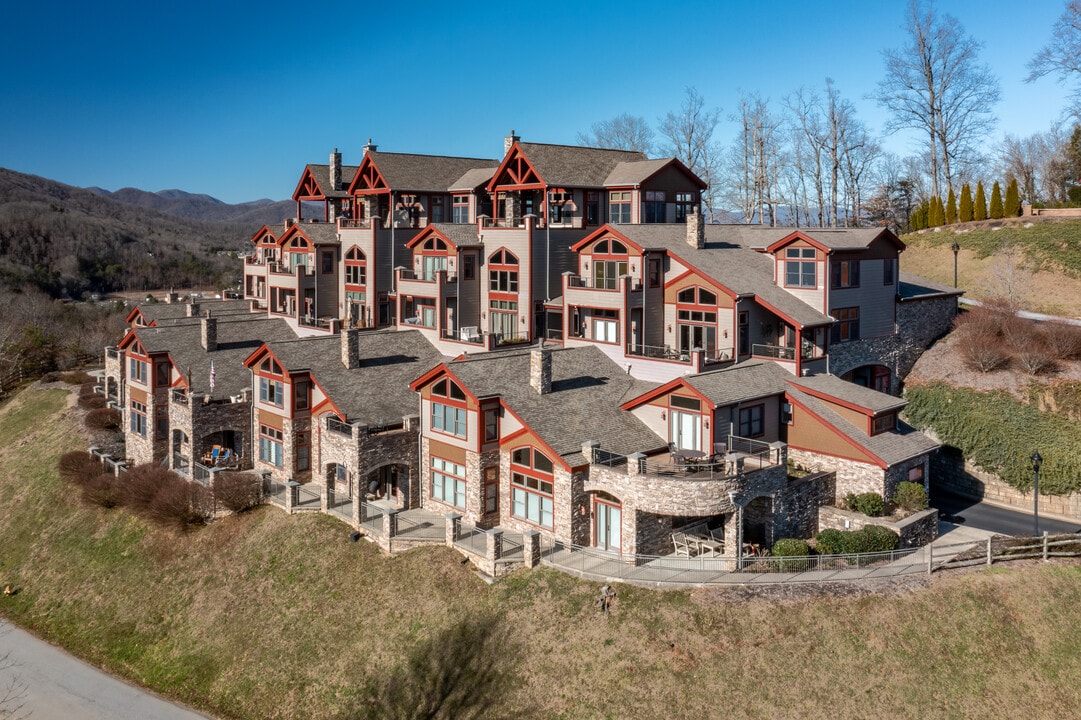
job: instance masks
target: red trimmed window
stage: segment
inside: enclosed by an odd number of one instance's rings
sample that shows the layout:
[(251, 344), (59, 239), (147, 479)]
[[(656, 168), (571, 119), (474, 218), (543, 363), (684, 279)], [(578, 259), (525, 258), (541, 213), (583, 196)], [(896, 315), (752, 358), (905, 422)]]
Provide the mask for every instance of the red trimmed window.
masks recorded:
[(445, 377), (433, 385), (431, 392), (432, 397), (431, 406), (431, 426), (433, 430), (462, 438), (467, 438), (467, 423), (466, 396), (459, 386)]
[(545, 528), (552, 529), (554, 513), (554, 470), (552, 461), (544, 454), (534, 448), (526, 446), (513, 450), (511, 454), (511, 482), (512, 516)]
[(432, 456), (430, 461), (431, 465), (431, 498), (459, 508), (464, 508), (466, 503), (466, 472), (464, 466), (442, 458)]
[(517, 257), (506, 249), (501, 249), (489, 256), (489, 288), (490, 292), (514, 294), (518, 293), (518, 272), (519, 262)]
[(716, 344), (717, 330), (717, 294), (702, 287), (695, 286), (683, 289), (677, 295), (677, 312), (678, 348), (682, 354), (694, 349), (704, 349), (709, 357), (713, 357), (717, 350)]
[(785, 252), (785, 287), (813, 288), (817, 287), (816, 268), (816, 252), (814, 248), (800, 247), (796, 248), (787, 248)]
[(283, 408), (284, 402), (284, 377), (282, 367), (272, 358), (267, 358), (259, 364), (259, 398), (261, 402)]
[(431, 282), (435, 280), (436, 273), (447, 270), (448, 264), (448, 249), (446, 244), (441, 238), (428, 238), (421, 247), (421, 279)]
[(628, 248), (620, 241), (613, 239), (605, 239), (596, 243), (593, 247), (592, 254), (594, 287), (598, 289), (614, 290), (618, 288), (618, 277), (628, 274), (629, 258)]
[(354, 246), (346, 253), (344, 265), (345, 265), (345, 285), (366, 286), (366, 256), (358, 247)]
[(872, 418), (872, 430), (871, 434), (874, 435), (892, 431), (896, 429), (897, 418), (896, 413), (888, 413), (888, 414)]
[(613, 224), (627, 223), (631, 223), (631, 192), (627, 191), (612, 191), (609, 195), (609, 222)]

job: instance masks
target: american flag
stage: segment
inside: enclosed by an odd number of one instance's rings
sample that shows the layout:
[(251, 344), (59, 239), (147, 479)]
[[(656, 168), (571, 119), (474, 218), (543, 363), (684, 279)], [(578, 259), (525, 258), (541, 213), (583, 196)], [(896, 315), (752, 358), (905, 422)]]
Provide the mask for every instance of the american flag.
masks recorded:
[(210, 365), (209, 386), (212, 392), (215, 388), (216, 380), (216, 376), (215, 369), (213, 361), (211, 361)]

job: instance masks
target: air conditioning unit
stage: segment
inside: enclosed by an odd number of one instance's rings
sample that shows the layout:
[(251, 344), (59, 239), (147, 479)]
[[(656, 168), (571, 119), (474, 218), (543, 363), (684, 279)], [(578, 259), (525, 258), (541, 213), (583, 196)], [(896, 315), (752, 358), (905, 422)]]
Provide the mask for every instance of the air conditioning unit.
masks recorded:
[(460, 327), (460, 340), (468, 342), (475, 342), (480, 336), (479, 328), (476, 326)]

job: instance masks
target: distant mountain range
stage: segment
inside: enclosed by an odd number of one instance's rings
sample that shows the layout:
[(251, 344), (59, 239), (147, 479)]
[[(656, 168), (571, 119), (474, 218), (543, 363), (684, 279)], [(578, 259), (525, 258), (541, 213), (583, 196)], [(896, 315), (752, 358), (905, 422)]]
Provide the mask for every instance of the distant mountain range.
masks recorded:
[(264, 200), (232, 205), (204, 195), (168, 190), (155, 193), (129, 188), (111, 192), (97, 188), (83, 189), (36, 176), (0, 168), (0, 282), (11, 286), (34, 285), (57, 297), (123, 289), (182, 288), (200, 285), (233, 286), (242, 274), (234, 253), (245, 250), (252, 235), (264, 224), (275, 225), (296, 214), (294, 202)]
[(89, 187), (87, 191), (119, 202), (153, 210), (176, 217), (195, 220), (251, 224), (254, 231), (264, 224), (269, 225), (282, 222), (286, 218), (295, 216), (296, 206), (293, 201), (276, 201), (264, 199), (237, 204), (227, 204), (206, 194), (195, 194), (175, 189), (150, 192), (134, 188), (125, 188), (112, 192), (96, 187)]

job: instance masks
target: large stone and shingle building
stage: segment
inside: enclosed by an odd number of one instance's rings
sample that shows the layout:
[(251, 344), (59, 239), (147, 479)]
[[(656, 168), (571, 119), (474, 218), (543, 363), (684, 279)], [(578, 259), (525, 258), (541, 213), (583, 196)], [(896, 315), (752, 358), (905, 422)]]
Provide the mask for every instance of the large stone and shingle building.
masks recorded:
[[(389, 506), (453, 511), (477, 526), (535, 530), (553, 541), (642, 554), (668, 552), (672, 530), (694, 520), (732, 536), (738, 507), (745, 535), (765, 542), (814, 531), (814, 507), (851, 491), (890, 495), (901, 480), (928, 482), (928, 457), (937, 445), (898, 420), (900, 382), (921, 351), (950, 328), (958, 293), (901, 272), (902, 242), (887, 229), (791, 229), (705, 224), (701, 215), (702, 181), (676, 159), (649, 159), (640, 153), (523, 142), (511, 133), (498, 160), (384, 153), (369, 143), (358, 166), (344, 165), (336, 150), (327, 165), (307, 165), (296, 188), (297, 218), (253, 235), (253, 254), (244, 260), (244, 302), (141, 306), (132, 312), (127, 336), (108, 352), (107, 391), (124, 412), (128, 457), (206, 476), (208, 451), (226, 449), (233, 466), (257, 470), (276, 483), (308, 488), (325, 511), (344, 498), (377, 498)], [(831, 472), (829, 481), (795, 482), (788, 463)], [(302, 217), (310, 203), (322, 203), (321, 217)]]

